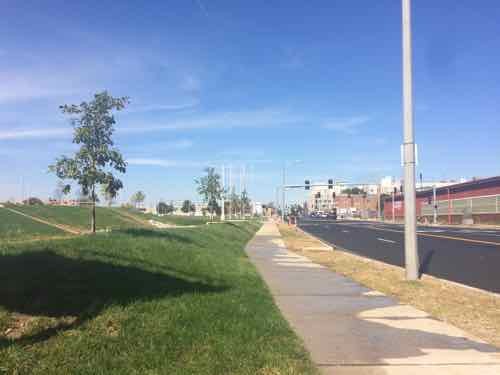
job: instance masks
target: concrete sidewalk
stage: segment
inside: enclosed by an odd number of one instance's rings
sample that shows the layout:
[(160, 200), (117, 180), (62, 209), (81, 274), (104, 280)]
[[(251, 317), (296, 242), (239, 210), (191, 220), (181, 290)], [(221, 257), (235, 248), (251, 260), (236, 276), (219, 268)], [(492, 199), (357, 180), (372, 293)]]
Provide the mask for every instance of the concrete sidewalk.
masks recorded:
[(248, 245), (246, 251), (269, 287), (279, 308), (296, 332), (303, 340), (314, 361), (323, 373), (340, 375), (347, 374), (379, 375), (386, 374), (447, 374), (466, 375), (474, 374), (489, 375), (500, 374), (500, 351), (452, 326), (434, 319), (425, 313), (360, 285), (321, 266), (304, 257), (288, 251), (275, 224), (267, 221)]

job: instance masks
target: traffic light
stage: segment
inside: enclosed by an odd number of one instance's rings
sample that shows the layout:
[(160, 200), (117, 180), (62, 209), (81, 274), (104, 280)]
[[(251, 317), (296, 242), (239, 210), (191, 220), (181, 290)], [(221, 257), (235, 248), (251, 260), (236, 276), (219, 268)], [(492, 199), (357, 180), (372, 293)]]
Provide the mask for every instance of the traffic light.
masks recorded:
[(329, 179), (328, 182), (328, 189), (333, 189), (333, 179)]
[(394, 192), (393, 190), (394, 195), (397, 194), (397, 189), (398, 188), (394, 187)]
[(403, 186), (401, 183), (400, 188), (400, 192), (403, 193)]
[(428, 203), (429, 205), (432, 204), (432, 199), (430, 195), (428, 198)]
[(310, 190), (310, 182), (309, 180), (305, 180), (305, 190)]
[(336, 198), (336, 194), (334, 191), (332, 194), (332, 198), (335, 199)]

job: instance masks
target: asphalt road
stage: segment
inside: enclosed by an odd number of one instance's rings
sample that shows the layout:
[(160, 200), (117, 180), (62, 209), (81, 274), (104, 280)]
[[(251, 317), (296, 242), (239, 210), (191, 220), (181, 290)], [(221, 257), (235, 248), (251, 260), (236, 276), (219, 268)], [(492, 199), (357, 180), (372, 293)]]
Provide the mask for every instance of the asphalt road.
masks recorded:
[[(437, 227), (420, 226), (418, 230), (418, 238), (420, 266), (421, 272), (441, 278), (493, 292), (500, 293), (500, 230), (457, 228), (441, 226)], [(299, 227), (324, 241), (353, 253), (394, 265), (404, 266), (404, 229), (402, 225), (365, 221), (336, 221), (324, 219), (304, 219), (299, 220)]]

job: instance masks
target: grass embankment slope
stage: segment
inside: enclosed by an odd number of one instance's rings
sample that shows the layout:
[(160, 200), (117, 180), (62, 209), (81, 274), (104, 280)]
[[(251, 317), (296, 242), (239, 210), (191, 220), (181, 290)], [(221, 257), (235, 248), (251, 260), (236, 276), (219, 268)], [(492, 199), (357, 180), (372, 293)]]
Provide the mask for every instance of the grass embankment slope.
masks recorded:
[[(83, 231), (89, 230), (89, 223), (91, 212), (90, 207), (71, 207), (59, 206), (37, 205), (7, 205), (11, 208), (31, 216), (46, 220), (51, 223), (63, 225)], [(138, 222), (119, 214), (115, 209), (100, 207), (96, 207), (96, 222), (97, 230), (125, 228), (133, 226), (141, 226)]]
[(0, 241), (5, 240), (23, 240), (35, 238), (45, 238), (65, 235), (65, 232), (57, 228), (41, 223), (34, 221), (29, 218), (22, 216), (0, 207)]
[(129, 229), (89, 236), (77, 237), (66, 240), (12, 245), (0, 244), (0, 372), (22, 374), (261, 374), (311, 374), (316, 372), (301, 344), (275, 306), (271, 296), (243, 249), (258, 227), (255, 223), (228, 224), (173, 230)]
[(151, 220), (157, 221), (162, 223), (176, 225), (180, 226), (191, 225), (201, 225), (205, 224), (210, 221), (210, 218), (206, 216), (189, 216), (171, 215), (167, 215), (163, 216), (153, 215), (149, 213), (143, 213), (129, 209), (125, 208), (118, 208), (117, 211), (124, 215), (128, 216), (132, 216), (137, 219), (146, 221)]
[(500, 348), (500, 297), (452, 284), (442, 280), (424, 275), (421, 280), (414, 282), (405, 280), (405, 273), (403, 268), (377, 262), (336, 249), (332, 251), (312, 251), (307, 249), (311, 243), (317, 240), (292, 227), (285, 225), (280, 225), (280, 229), (286, 244), (289, 249), (309, 258), (314, 262), (321, 264), (366, 286), (392, 296), (405, 303), (422, 310), (443, 321), (448, 322)]

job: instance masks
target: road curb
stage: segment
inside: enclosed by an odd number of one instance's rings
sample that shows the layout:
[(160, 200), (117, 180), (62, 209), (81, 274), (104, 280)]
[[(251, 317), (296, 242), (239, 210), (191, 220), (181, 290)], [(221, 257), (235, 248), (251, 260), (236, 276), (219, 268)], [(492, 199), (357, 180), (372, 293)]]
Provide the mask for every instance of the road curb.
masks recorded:
[(326, 251), (334, 251), (334, 246), (330, 244), (329, 244), (315, 236), (301, 229), (300, 227), (296, 226), (295, 228), (303, 234), (312, 238), (321, 243), (326, 249)]
[[(488, 296), (500, 299), (500, 294), (498, 293), (488, 291), (445, 279), (436, 277), (431, 275), (424, 274), (419, 278), (423, 280), (428, 279), (438, 281), (453, 286), (460, 287), (465, 289), (483, 294)], [(402, 267), (380, 261), (369, 258), (356, 254), (349, 250), (335, 245), (336, 249), (345, 253), (366, 263), (373, 263), (382, 266), (400, 270), (404, 272), (406, 270)]]

